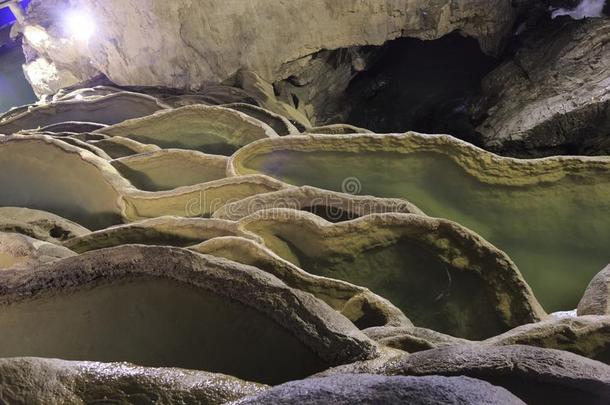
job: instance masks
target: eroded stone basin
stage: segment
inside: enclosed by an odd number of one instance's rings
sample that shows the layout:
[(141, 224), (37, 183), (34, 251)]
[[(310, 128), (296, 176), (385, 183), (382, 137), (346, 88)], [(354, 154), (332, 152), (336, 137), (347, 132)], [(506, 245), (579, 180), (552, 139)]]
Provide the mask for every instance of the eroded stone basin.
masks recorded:
[(112, 163), (115, 168), (137, 188), (148, 191), (160, 191), (212, 181), (224, 178), (226, 174), (227, 158), (222, 156), (209, 155), (194, 151), (172, 149), (130, 156), (114, 160)]
[(108, 165), (109, 170), (103, 170), (105, 161), (84, 150), (53, 139), (49, 137), (7, 137), (7, 139), (0, 138), (0, 186), (0, 206), (12, 206), (32, 208), (47, 211), (66, 218), (93, 229), (99, 229), (122, 222), (120, 202), (117, 187), (131, 187), (128, 183), (120, 177), (116, 171), (112, 173), (112, 167)]
[(241, 150), (234, 158), (232, 170), (240, 174), (261, 172), (295, 185), (308, 185), (340, 191), (353, 182), (359, 193), (385, 197), (399, 197), (407, 199), (432, 216), (451, 219), (475, 231), (510, 255), (519, 267), (528, 283), (548, 311), (574, 308), (592, 276), (610, 260), (610, 221), (610, 158), (552, 158), (537, 160), (518, 160), (499, 157), (446, 136), (426, 136), (410, 133), (405, 135), (359, 135), (348, 138), (331, 136), (292, 137), (257, 143)]
[(0, 123), (0, 133), (10, 134), (25, 129), (31, 129), (71, 121), (84, 121), (110, 125), (134, 118), (149, 115), (167, 107), (155, 98), (141, 94), (126, 92), (122, 92), (92, 99), (66, 101), (36, 106), (19, 114), (9, 113), (1, 118), (7, 119)]
[(146, 117), (127, 121), (96, 131), (111, 136), (122, 136), (146, 144), (153, 144), (163, 148), (175, 148), (195, 150), (207, 153), (229, 156), (242, 146), (259, 139), (278, 136), (271, 127), (247, 115), (231, 109), (220, 107), (211, 107), (200, 105), (194, 105), (166, 111)]
[(311, 295), (289, 287), (278, 279), (254, 267), (177, 248), (125, 245), (120, 247), (91, 252), (63, 259), (50, 264), (0, 272), (0, 357), (34, 356), (71, 360), (126, 361), (145, 366), (167, 366), (219, 372), (254, 381), (274, 384), (304, 377), (332, 366), (373, 358), (377, 355), (377, 346), (344, 317)]
[(110, 284), (90, 290), (79, 291), (57, 297), (46, 298), (12, 305), (0, 314), (1, 357), (28, 356), (58, 358), (70, 360), (125, 361), (147, 366), (164, 366), (222, 372), (262, 382), (273, 383), (301, 378), (325, 368), (323, 362), (293, 336), (256, 311), (236, 302), (221, 299), (216, 295), (173, 281), (157, 279), (139, 280)]
[(265, 245), (278, 255), (314, 275), (341, 280), (365, 287), (385, 298), (404, 312), (415, 325), (429, 328), (458, 337), (477, 339), (494, 336), (515, 326), (542, 319), (545, 315), (515, 266), (504, 254), (472, 232), (452, 222), (419, 215), (390, 213), (369, 215), (352, 221), (333, 224), (309, 213), (287, 209), (277, 209), (258, 212), (241, 220), (240, 227), (263, 238)]

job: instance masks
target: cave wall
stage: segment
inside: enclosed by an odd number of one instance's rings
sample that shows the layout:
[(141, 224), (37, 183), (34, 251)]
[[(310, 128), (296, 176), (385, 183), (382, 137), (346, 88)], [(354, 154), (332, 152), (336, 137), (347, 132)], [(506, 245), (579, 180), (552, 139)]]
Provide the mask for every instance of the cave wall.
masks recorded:
[[(35, 74), (28, 75), (37, 94), (44, 94), (103, 73), (119, 85), (161, 85), (179, 88), (199, 88), (207, 82), (225, 81), (241, 68), (249, 68), (271, 83), (287, 78), (308, 63), (310, 56), (324, 49), (336, 49), (364, 45), (378, 45), (400, 37), (435, 39), (457, 30), (478, 40), (486, 52), (493, 53), (499, 49), (502, 39), (513, 26), (515, 13), (510, 0), (298, 0), (279, 2), (264, 0), (203, 0), (195, 2), (190, 0), (32, 0), (26, 24), (41, 27), (42, 32), (26, 33), (25, 44), (30, 68)], [(90, 14), (95, 21), (96, 31), (87, 43), (66, 36), (63, 26), (65, 13), (75, 9)]]

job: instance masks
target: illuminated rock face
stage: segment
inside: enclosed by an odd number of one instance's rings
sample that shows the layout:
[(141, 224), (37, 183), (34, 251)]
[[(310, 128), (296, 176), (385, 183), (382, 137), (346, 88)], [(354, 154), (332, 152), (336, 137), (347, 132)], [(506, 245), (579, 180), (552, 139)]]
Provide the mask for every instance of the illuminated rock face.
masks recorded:
[(31, 238), (27, 236), (14, 233), (8, 233), (0, 232), (0, 271), (11, 269), (21, 269), (52, 262), (57, 260), (75, 255), (75, 253), (66, 248)]
[[(228, 78), (241, 68), (250, 68), (271, 82), (288, 77), (294, 68), (322, 49), (335, 49), (366, 44), (382, 45), (385, 41), (405, 36), (427, 39), (435, 39), (456, 30), (478, 39), (485, 50), (492, 52), (497, 49), (501, 39), (512, 27), (514, 15), (510, 0), (449, 1), (397, 0), (384, 1), (372, 0), (321, 1), (299, 0), (283, 2), (228, 0), (153, 2), (144, 6), (137, 0), (89, 0), (77, 2), (65, 0), (33, 0), (27, 22), (45, 28), (44, 33), (30, 33), (26, 46), (40, 57), (30, 65), (38, 64), (38, 76), (29, 75), (39, 94), (52, 92), (101, 72), (117, 83), (125, 85), (162, 85), (178, 88), (197, 88), (208, 82), (219, 82)], [(95, 23), (95, 30), (86, 42), (77, 37), (89, 32), (89, 26), (74, 35), (66, 31), (66, 15), (75, 10), (87, 16)]]
[[(207, 58), (201, 69), (180, 62), (194, 57), (175, 44), (200, 39), (190, 20), (204, 18), (181, 2), (159, 2), (131, 13), (136, 23), (157, 13), (181, 18), (185, 35), (153, 45), (179, 53), (174, 68), (192, 70), (196, 81), (205, 72), (219, 73), (248, 57), (262, 72), (240, 70), (234, 83), (213, 84), (200, 91), (110, 84), (100, 77), (84, 88), (67, 88), (35, 105), (17, 107), (0, 118), (0, 173), (0, 394), (10, 404), (91, 402), (220, 404), (240, 398), (245, 403), (437, 402), (494, 403), (609, 403), (610, 389), (610, 324), (607, 268), (593, 278), (577, 309), (573, 310), (592, 275), (608, 263), (610, 171), (609, 158), (577, 156), (522, 160), (499, 156), (447, 135), (384, 134), (347, 124), (312, 126), (307, 107), (292, 105), (281, 97), (281, 85), (289, 83), (308, 93), (307, 74), (270, 84), (299, 64), (281, 64), (289, 56), (284, 43), (258, 49), (246, 40), (259, 33), (254, 27), (226, 49), (244, 49), (219, 61), (211, 37), (189, 47), (211, 46), (194, 58)], [(250, 28), (266, 15), (269, 38), (277, 42), (280, 29), (293, 36), (297, 50), (305, 37), (304, 51), (315, 52), (324, 41), (353, 44), (405, 35), (433, 38), (458, 25), (489, 49), (502, 24), (480, 17), (481, 1), (453, 2), (425, 2), (438, 15), (412, 9), (421, 1), (327, 1), (332, 17), (346, 26), (323, 25), (325, 17), (310, 16), (305, 23), (326, 28), (304, 32), (268, 24), (288, 9), (300, 17), (324, 2), (295, 0), (250, 12)], [(89, 40), (98, 57), (131, 62), (114, 72), (132, 81), (138, 68), (128, 51), (141, 48), (135, 26), (128, 25), (122, 58)], [(337, 62), (345, 73), (345, 50), (312, 57), (307, 72), (322, 72), (321, 65)], [(250, 11), (251, 1), (200, 1), (212, 10)], [(101, 17), (136, 2), (77, 2), (99, 5)], [(27, 40), (42, 43), (60, 31), (30, 31)], [(155, 81), (167, 74), (166, 60), (161, 57), (154, 71)], [(34, 1), (33, 17), (57, 3)], [(402, 32), (394, 26), (421, 23), (428, 28)], [(353, 23), (361, 20), (365, 9), (375, 29)], [(48, 51), (61, 60), (73, 47)], [(242, 25), (242, 14), (235, 22), (223, 14), (225, 26)], [(172, 28), (169, 23), (150, 33), (151, 38)], [(497, 13), (506, 2), (486, 2)], [(538, 299), (549, 309), (565, 311), (547, 315)], [(117, 28), (114, 20), (98, 30)], [(264, 62), (248, 52), (270, 56)], [(151, 79), (145, 68), (138, 79)], [(61, 68), (79, 66), (74, 60)]]
[(287, 286), (278, 279), (256, 268), (180, 249), (164, 247), (122, 246), (112, 249), (95, 251), (61, 261), (25, 274), (6, 272), (0, 275), (0, 305), (4, 305), (0, 320), (4, 344), (0, 350), (1, 357), (31, 356), (100, 361), (129, 361), (146, 366), (204, 369), (265, 383), (277, 383), (304, 377), (334, 365), (371, 358), (377, 354), (377, 346), (346, 319), (312, 296)]
[(605, 213), (609, 211), (610, 158), (558, 157), (541, 160), (519, 160), (497, 156), (451, 137), (410, 133), (402, 135), (374, 135), (360, 134), (349, 136), (310, 135), (257, 142), (241, 149), (231, 160), (230, 170), (238, 174), (265, 173), (297, 186), (306, 184), (337, 191), (353, 183), (361, 194), (407, 199), (431, 216), (451, 219), (477, 232), (503, 250), (515, 261), (546, 309), (550, 311), (575, 308), (590, 279), (609, 261), (607, 245), (610, 240), (610, 226)]
[(553, 154), (571, 154), (602, 155), (610, 153), (610, 90), (608, 72), (610, 65), (610, 18), (579, 21), (559, 21), (541, 27), (522, 38), (524, 44), (513, 59), (503, 64), (484, 79), (484, 88), (487, 98), (494, 101), (488, 111), (489, 116), (477, 129), (482, 135), (483, 145), (489, 149), (522, 156), (543, 156)]
[(12, 404), (45, 403), (85, 403), (106, 402), (110, 398), (121, 403), (132, 403), (137, 400), (146, 403), (191, 403), (195, 397), (198, 402), (209, 404), (223, 403), (258, 393), (266, 389), (265, 385), (247, 382), (225, 375), (206, 372), (168, 368), (143, 367), (125, 363), (108, 363), (68, 361), (53, 359), (16, 358), (0, 360), (0, 372), (3, 378), (0, 388), (3, 393), (3, 399)]
[(373, 292), (387, 298), (399, 308), (416, 324), (456, 336), (477, 339), (493, 336), (515, 326), (543, 319), (545, 314), (515, 266), (506, 256), (473, 233), (451, 222), (420, 215), (387, 213), (369, 215), (353, 221), (333, 224), (311, 214), (292, 210), (278, 209), (258, 212), (240, 221), (240, 227), (261, 237), (267, 247), (283, 258), (312, 274), (324, 277), (343, 280), (369, 288)]
[[(363, 371), (360, 365), (340, 367), (323, 374), (332, 375), (339, 373), (371, 373), (389, 375), (425, 376), (438, 375), (451, 376), (462, 375), (484, 380), (507, 389), (529, 404), (541, 405), (550, 402), (565, 405), (581, 401), (594, 404), (607, 402), (610, 397), (610, 367), (602, 363), (581, 357), (564, 351), (543, 349), (521, 345), (513, 345), (501, 347), (468, 344), (425, 351), (401, 357), (385, 364), (377, 365), (372, 364)], [(533, 382), (524, 385), (524, 380)]]

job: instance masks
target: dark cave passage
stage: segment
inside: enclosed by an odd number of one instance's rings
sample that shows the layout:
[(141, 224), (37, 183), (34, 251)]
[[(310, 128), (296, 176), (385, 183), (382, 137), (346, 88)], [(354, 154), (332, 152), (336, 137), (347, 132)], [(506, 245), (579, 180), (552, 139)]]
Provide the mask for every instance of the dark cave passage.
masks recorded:
[(429, 41), (407, 38), (394, 40), (385, 45), (371, 68), (356, 75), (349, 85), (346, 92), (349, 111), (346, 122), (380, 133), (403, 132), (411, 130), (426, 133), (447, 133), (474, 143), (478, 143), (475, 127), (482, 114), (477, 107), (481, 97), (481, 79), (498, 65), (498, 61), (482, 52), (476, 40), (454, 33), (437, 40)]

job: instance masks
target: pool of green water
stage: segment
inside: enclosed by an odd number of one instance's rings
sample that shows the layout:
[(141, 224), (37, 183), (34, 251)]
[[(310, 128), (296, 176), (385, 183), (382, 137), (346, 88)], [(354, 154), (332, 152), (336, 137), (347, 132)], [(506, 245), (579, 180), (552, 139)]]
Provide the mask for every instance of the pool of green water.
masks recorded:
[(245, 162), (246, 169), (264, 173), (295, 185), (309, 185), (342, 192), (347, 178), (357, 179), (361, 195), (404, 198), (417, 205), (429, 215), (453, 220), (475, 231), (508, 254), (516, 263), (546, 311), (568, 310), (575, 308), (591, 278), (610, 261), (610, 182), (594, 182), (589, 178), (568, 176), (558, 182), (528, 186), (511, 186), (487, 184), (473, 177), (446, 155), (429, 152), (414, 153), (386, 152), (343, 152), (327, 151), (305, 152), (283, 150), (254, 156)]

